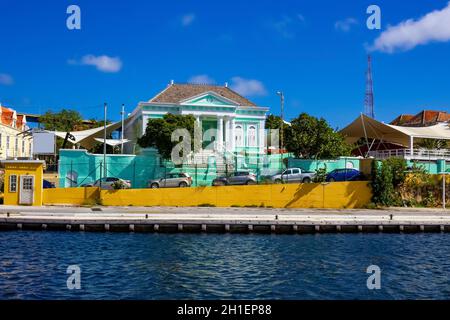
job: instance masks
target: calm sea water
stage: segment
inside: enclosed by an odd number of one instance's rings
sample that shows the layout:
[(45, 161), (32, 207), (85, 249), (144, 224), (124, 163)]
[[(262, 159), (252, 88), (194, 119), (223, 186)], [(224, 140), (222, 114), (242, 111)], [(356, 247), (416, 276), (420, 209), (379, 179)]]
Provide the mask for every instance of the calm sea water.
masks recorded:
[[(14, 231), (0, 233), (0, 299), (385, 299), (450, 298), (450, 234), (325, 234), (317, 235), (155, 234)], [(81, 290), (69, 290), (66, 285), (68, 265), (79, 265), (81, 269)], [(366, 268), (370, 265), (378, 265), (381, 269), (381, 290), (368, 290)]]

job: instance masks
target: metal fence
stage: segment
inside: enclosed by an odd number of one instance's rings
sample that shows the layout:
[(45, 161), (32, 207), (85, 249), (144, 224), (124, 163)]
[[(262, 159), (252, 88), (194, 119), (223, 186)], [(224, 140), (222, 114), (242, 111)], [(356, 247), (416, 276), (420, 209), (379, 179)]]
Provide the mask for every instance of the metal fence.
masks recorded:
[(174, 165), (171, 161), (167, 161), (160, 159), (154, 163), (146, 163), (137, 158), (133, 161), (127, 162), (114, 161), (107, 157), (106, 168), (103, 161), (91, 162), (93, 161), (83, 162), (74, 160), (66, 161), (60, 161), (58, 165), (59, 179), (59, 187), (79, 187), (93, 184), (97, 180), (105, 177), (115, 177), (130, 181), (132, 188), (147, 188), (149, 180), (164, 178), (173, 173), (185, 173), (192, 177), (192, 186), (210, 186), (217, 177), (229, 176), (236, 172), (247, 172), (255, 175), (255, 183), (265, 183), (268, 177), (272, 175), (283, 171), (285, 167), (281, 157), (268, 157), (260, 155), (245, 155), (234, 157), (232, 162), (228, 159), (220, 158), (213, 156), (208, 157), (196, 163), (184, 163), (181, 165)]

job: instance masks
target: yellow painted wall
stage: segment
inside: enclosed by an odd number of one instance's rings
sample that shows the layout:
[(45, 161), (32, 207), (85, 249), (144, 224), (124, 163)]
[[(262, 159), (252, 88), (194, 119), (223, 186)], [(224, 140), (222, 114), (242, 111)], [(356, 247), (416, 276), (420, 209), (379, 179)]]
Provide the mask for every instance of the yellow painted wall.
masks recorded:
[[(67, 204), (82, 205), (99, 203), (109, 206), (186, 206), (213, 205), (219, 207), (242, 206), (259, 206), (281, 208), (358, 208), (363, 207), (371, 201), (371, 192), (368, 182), (337, 182), (325, 184), (284, 184), (266, 185), (211, 187), (151, 189), (103, 190), (96, 188), (64, 188), (44, 189), (43, 204)], [(102, 200), (98, 200), (100, 194)]]
[[(43, 163), (31, 162), (30, 163), (20, 162), (15, 163), (11, 162), (5, 162), (5, 169), (4, 192), (4, 205), (19, 205), (20, 176), (21, 175), (35, 175), (34, 184), (35, 182), (34, 191), (33, 206), (38, 206), (42, 205), (43, 193), (42, 179), (43, 173)], [(17, 177), (17, 192), (10, 192), (9, 186), (10, 176), (15, 174)]]
[(93, 205), (97, 203), (99, 198), (100, 193), (98, 187), (85, 187), (81, 188), (54, 188), (44, 189), (43, 198), (43, 205), (62, 204), (85, 205)]

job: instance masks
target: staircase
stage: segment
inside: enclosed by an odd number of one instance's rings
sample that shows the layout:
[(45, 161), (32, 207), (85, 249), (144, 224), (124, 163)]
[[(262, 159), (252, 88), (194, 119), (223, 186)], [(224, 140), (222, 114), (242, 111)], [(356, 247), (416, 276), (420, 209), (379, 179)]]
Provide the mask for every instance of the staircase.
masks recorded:
[(218, 175), (224, 175), (228, 172), (233, 172), (234, 168), (234, 159), (229, 155), (225, 155), (220, 151), (208, 149), (204, 149), (197, 153), (193, 153), (184, 164), (189, 167), (197, 166), (199, 168), (205, 168), (211, 166), (215, 163), (216, 170)]

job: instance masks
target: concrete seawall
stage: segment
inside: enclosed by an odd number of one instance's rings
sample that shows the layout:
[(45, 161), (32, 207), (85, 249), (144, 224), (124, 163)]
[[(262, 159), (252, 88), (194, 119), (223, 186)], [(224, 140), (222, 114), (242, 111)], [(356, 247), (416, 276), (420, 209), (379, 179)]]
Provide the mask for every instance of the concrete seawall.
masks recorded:
[(43, 208), (39, 210), (29, 209), (25, 211), (21, 208), (12, 208), (0, 210), (0, 231), (15, 230), (59, 230), (95, 232), (195, 232), (218, 233), (277, 233), (281, 234), (334, 233), (382, 232), (389, 233), (440, 232), (450, 232), (450, 215), (442, 211), (398, 211), (358, 210), (325, 211), (309, 210), (251, 209), (243, 208), (235, 209), (213, 208), (102, 208)]

